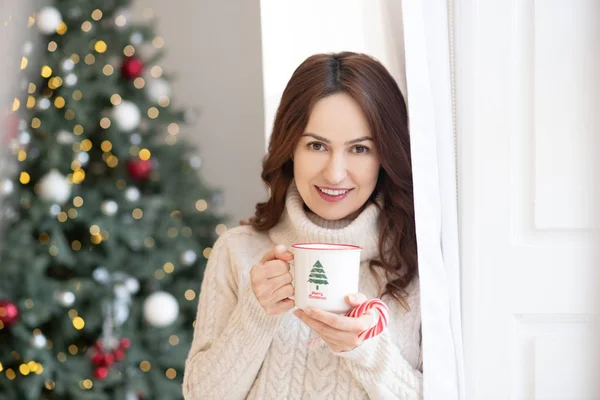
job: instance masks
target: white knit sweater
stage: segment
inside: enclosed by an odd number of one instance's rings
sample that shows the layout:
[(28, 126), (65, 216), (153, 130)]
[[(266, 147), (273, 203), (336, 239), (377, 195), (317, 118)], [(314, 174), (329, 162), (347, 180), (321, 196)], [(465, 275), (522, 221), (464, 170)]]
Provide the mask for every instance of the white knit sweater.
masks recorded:
[(253, 293), (249, 278), (249, 271), (265, 252), (278, 244), (290, 245), (299, 242), (352, 243), (363, 247), (359, 290), (369, 298), (379, 297), (380, 288), (368, 268), (368, 261), (378, 256), (377, 219), (379, 212), (373, 203), (352, 221), (326, 221), (304, 210), (303, 202), (293, 183), (287, 193), (285, 211), (278, 225), (266, 233), (260, 233), (248, 226), (231, 229), (217, 240), (208, 263), (200, 295), (193, 342), (186, 362), (183, 389), (185, 399), (261, 399), (422, 399), (422, 375), (420, 371), (420, 315), (419, 286), (417, 278), (407, 287), (409, 312), (389, 298), (384, 299), (390, 310), (390, 322), (386, 331), (349, 352), (333, 353), (321, 339), (309, 347), (305, 344), (316, 334), (290, 312), (280, 316), (272, 316), (265, 313)]

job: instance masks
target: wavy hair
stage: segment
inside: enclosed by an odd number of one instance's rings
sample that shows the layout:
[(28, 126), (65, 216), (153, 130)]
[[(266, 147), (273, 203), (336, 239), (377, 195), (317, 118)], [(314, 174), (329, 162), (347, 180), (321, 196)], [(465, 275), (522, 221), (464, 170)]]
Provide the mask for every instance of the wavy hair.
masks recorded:
[(263, 160), (261, 177), (270, 190), (268, 201), (257, 204), (252, 226), (259, 231), (269, 230), (278, 223), (284, 210), (287, 190), (293, 179), (293, 153), (307, 125), (311, 111), (318, 100), (337, 93), (344, 93), (352, 97), (360, 106), (368, 121), (380, 159), (381, 164), (376, 187), (369, 201), (373, 201), (380, 193), (383, 198), (383, 206), (379, 216), (379, 257), (371, 261), (369, 267), (374, 276), (378, 279), (377, 268), (383, 269), (386, 280), (381, 296), (390, 295), (407, 309), (405, 288), (418, 273), (417, 246), (415, 230), (412, 173), (407, 111), (403, 96), (395, 80), (380, 62), (368, 55), (350, 52), (328, 54), (316, 54), (309, 57), (295, 70), (284, 91), (275, 118), (267, 155)]

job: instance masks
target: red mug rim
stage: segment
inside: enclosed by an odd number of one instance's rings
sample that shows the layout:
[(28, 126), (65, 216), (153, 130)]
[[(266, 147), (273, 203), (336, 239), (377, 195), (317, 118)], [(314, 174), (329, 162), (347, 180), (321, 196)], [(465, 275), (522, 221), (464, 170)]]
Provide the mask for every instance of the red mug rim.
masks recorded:
[[(292, 245), (291, 247), (296, 249), (313, 250), (339, 251), (358, 250), (362, 250), (362, 247), (354, 245), (348, 244), (321, 243), (314, 242), (312, 243), (297, 243)], [(332, 246), (336, 246), (340, 248), (328, 248), (306, 247), (309, 246), (313, 246), (315, 245)]]

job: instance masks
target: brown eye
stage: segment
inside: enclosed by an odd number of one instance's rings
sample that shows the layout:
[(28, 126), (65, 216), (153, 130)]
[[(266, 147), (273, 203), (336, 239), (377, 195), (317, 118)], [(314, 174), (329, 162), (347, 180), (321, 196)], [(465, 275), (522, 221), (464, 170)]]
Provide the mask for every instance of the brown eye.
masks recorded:
[(323, 145), (323, 144), (316, 142), (312, 142), (308, 144), (309, 148), (316, 151), (322, 151), (326, 148)]
[(370, 151), (370, 149), (369, 148), (365, 146), (359, 145), (360, 146), (356, 146), (353, 148), (353, 152), (359, 154), (366, 153)]

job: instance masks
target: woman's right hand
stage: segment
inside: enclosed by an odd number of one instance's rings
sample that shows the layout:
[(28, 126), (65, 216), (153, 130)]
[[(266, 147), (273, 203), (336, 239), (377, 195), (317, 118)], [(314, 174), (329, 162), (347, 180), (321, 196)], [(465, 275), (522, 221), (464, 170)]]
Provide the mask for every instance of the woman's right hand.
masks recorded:
[(251, 284), (254, 293), (259, 302), (267, 314), (274, 315), (279, 315), (284, 313), (291, 309), (295, 306), (294, 300), (288, 298), (294, 295), (294, 289), (292, 285), (293, 278), (290, 272), (290, 266), (288, 262), (294, 258), (293, 254), (285, 249), (284, 245), (279, 245), (264, 254), (259, 263), (253, 266), (250, 271)]

